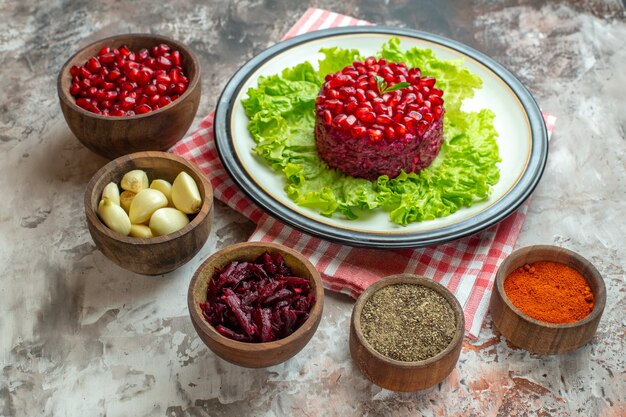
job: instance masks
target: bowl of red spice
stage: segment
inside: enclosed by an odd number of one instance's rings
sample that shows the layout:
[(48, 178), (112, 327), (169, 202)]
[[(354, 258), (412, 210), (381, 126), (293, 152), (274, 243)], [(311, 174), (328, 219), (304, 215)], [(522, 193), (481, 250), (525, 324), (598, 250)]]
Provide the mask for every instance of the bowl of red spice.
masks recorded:
[(498, 270), (490, 302), (490, 310), (495, 325), (502, 335), (514, 345), (536, 354), (560, 354), (575, 350), (589, 342), (595, 334), (606, 303), (606, 291), (603, 279), (593, 264), (577, 253), (564, 248), (547, 245), (536, 245), (519, 249), (507, 257)]
[(199, 105), (201, 93), (200, 64), (193, 52), (182, 43), (164, 36), (148, 34), (126, 34), (110, 37), (94, 42), (75, 53), (62, 67), (57, 80), (57, 87), (61, 108), (68, 126), (81, 143), (99, 155), (111, 159), (137, 151), (167, 150), (183, 137), (193, 121)]
[(197, 269), (189, 285), (188, 306), (193, 326), (204, 343), (218, 356), (227, 361), (240, 366), (251, 368), (269, 367), (286, 361), (303, 349), (313, 336), (321, 320), (324, 301), (324, 292), (319, 272), (304, 256), (294, 250), (279, 244), (259, 242), (244, 242), (227, 247), (213, 254)]
[(352, 311), (349, 343), (351, 355), (354, 362), (367, 379), (384, 388), (396, 391), (410, 392), (426, 389), (443, 381), (454, 370), (460, 354), (464, 332), (464, 318), (463, 311), (457, 299), (448, 289), (431, 279), (410, 274), (399, 274), (383, 278), (366, 289), (358, 299)]

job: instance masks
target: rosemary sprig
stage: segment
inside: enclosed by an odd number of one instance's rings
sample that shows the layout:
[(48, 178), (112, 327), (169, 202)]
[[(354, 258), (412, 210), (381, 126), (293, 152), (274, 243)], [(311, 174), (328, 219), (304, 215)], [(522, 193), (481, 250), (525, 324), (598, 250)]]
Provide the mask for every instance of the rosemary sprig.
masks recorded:
[(378, 90), (380, 95), (390, 92), (402, 89), (410, 86), (410, 83), (404, 82), (397, 83), (389, 87), (388, 84), (382, 77), (378, 76), (374, 76), (377, 84)]

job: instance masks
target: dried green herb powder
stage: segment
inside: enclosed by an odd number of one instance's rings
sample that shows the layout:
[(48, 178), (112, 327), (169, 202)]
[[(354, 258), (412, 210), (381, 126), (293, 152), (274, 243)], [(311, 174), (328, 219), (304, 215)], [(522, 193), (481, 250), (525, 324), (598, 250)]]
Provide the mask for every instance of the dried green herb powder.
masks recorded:
[(452, 307), (444, 297), (432, 289), (420, 285), (408, 284), (397, 284), (384, 287), (374, 293), (364, 304), (361, 314), (361, 329), (366, 340), (377, 352), (389, 358), (401, 361), (418, 361), (427, 359), (436, 355), (447, 347), (455, 334), (456, 320)]

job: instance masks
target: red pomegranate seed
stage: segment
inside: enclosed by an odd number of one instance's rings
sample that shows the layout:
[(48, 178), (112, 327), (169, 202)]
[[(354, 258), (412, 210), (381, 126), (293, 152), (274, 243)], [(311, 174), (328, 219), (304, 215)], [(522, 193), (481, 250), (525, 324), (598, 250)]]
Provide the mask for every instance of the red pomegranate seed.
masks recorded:
[(442, 106), (439, 105), (435, 107), (434, 106), (433, 113), (436, 119), (439, 119), (442, 115), (443, 114), (443, 110)]
[(109, 81), (114, 81), (118, 79), (121, 75), (121, 73), (119, 70), (115, 69), (111, 71), (110, 71), (106, 78)]
[(432, 107), (433, 106), (439, 106), (443, 104), (443, 101), (441, 97), (433, 94), (431, 94), (428, 98), (428, 100), (431, 104), (431, 109)]
[(173, 51), (170, 56), (170, 59), (173, 65), (180, 66), (181, 64), (181, 56), (179, 51)]
[(328, 96), (331, 99), (339, 99), (341, 96), (339, 92), (340, 91), (334, 90), (330, 90)]
[(413, 119), (417, 121), (418, 121), (422, 119), (422, 115), (420, 112), (414, 111), (412, 111), (408, 113), (408, 117)]
[(381, 130), (372, 128), (374, 129), (368, 129), (367, 132), (371, 141), (374, 142), (379, 142), (383, 137), (383, 133)]
[(364, 138), (367, 133), (367, 129), (363, 126), (354, 126), (350, 131), (352, 136), (356, 138)]
[(99, 87), (100, 87), (104, 80), (101, 76), (95, 76), (90, 80), (92, 85), (92, 86)]
[(171, 78), (169, 76), (165, 75), (157, 75), (155, 78), (157, 83), (160, 84), (166, 85), (166, 86), (171, 84), (172, 82)]
[(326, 125), (331, 125), (333, 118), (332, 120), (332, 115), (330, 111), (329, 110), (325, 110), (322, 114), (323, 119)]
[(396, 138), (396, 132), (393, 127), (389, 126), (386, 126), (384, 130), (385, 139), (390, 142), (394, 141)]
[(153, 109), (154, 111), (154, 106), (157, 106), (160, 100), (160, 96), (157, 94), (156, 94), (152, 96), (149, 96), (149, 100), (148, 101), (151, 106)]
[(348, 102), (344, 107), (346, 114), (350, 114), (354, 113), (354, 112), (358, 106), (358, 103), (356, 102)]
[(81, 86), (77, 83), (72, 83), (71, 87), (70, 88), (70, 94), (72, 94), (74, 96), (78, 95), (81, 90)]
[(360, 121), (368, 123), (372, 123), (376, 120), (376, 115), (372, 112), (368, 110), (363, 108), (360, 108), (356, 110), (354, 114)]
[(381, 114), (381, 115), (376, 116), (376, 123), (383, 125), (387, 125), (392, 123), (394, 121), (389, 116), (385, 114)]
[(100, 55), (99, 59), (101, 64), (106, 65), (113, 64), (111, 63), (115, 62), (115, 56), (114, 54), (109, 52), (102, 55)]
[(122, 55), (127, 56), (130, 54), (130, 51), (127, 46), (121, 46), (119, 49), (119, 53)]
[(159, 56), (156, 60), (157, 67), (163, 69), (168, 69), (172, 67), (172, 62), (167, 58), (163, 56)]
[(96, 74), (94, 73), (99, 73), (102, 67), (97, 57), (92, 57), (88, 60), (87, 65), (87, 67), (90, 72)]
[(168, 86), (163, 84), (156, 84), (156, 86), (158, 94), (162, 95), (166, 94), (169, 90)]
[(428, 77), (424, 77), (419, 81), (419, 85), (422, 86), (424, 86), (430, 88), (432, 88), (434, 85), (436, 80), (434, 79), (436, 78)]
[(402, 124), (400, 123), (398, 123), (394, 126), (395, 132), (399, 137), (403, 137), (406, 135), (407, 131), (406, 127)]
[(131, 97), (126, 97), (121, 101), (120, 105), (122, 108), (128, 110), (134, 107), (136, 102), (135, 98)]
[(161, 107), (163, 107), (167, 105), (172, 101), (169, 96), (160, 96), (158, 105)]
[(443, 90), (436, 88), (432, 87), (434, 88), (431, 88), (431, 94), (438, 95), (436, 96), (442, 97), (444, 93)]
[(378, 93), (372, 90), (367, 90), (365, 93), (365, 97), (370, 100), (374, 99), (374, 98), (378, 97)]
[(118, 109), (114, 109), (109, 112), (110, 116), (114, 116), (119, 117), (124, 116), (127, 114), (122, 110)]
[(138, 60), (139, 60), (143, 61), (149, 57), (149, 51), (145, 48), (143, 48), (138, 51), (136, 55)]
[(344, 127), (344, 123), (347, 118), (348, 117), (344, 114), (338, 114), (333, 120), (333, 124), (338, 127)]
[(148, 84), (151, 79), (151, 71), (148, 69), (144, 69), (140, 71), (137, 77), (137, 81), (138, 85), (143, 86), (147, 84)]
[(134, 108), (135, 114), (144, 114), (149, 112), (153, 110), (152, 109), (149, 105), (145, 104), (143, 104), (138, 106)]
[(80, 107), (84, 109), (87, 109), (91, 108), (91, 99), (87, 98), (80, 98), (76, 100), (76, 104)]
[(417, 134), (421, 136), (424, 134), (427, 129), (429, 125), (429, 123), (423, 120), (419, 122), (418, 121)]
[(148, 96), (154, 96), (158, 91), (156, 86), (154, 85), (147, 85), (143, 88), (142, 92)]
[(83, 77), (84, 78), (88, 78), (93, 74), (85, 67), (80, 67), (80, 72), (79, 76)]

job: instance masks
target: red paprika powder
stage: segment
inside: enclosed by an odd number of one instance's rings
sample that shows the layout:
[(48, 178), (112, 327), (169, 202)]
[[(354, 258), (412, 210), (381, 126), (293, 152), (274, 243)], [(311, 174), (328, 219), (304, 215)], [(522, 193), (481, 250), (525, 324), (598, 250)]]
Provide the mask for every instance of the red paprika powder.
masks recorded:
[(585, 278), (575, 270), (567, 265), (556, 262), (542, 261), (521, 267), (512, 272), (504, 281), (504, 290), (511, 303), (528, 316), (541, 321), (560, 324), (578, 321), (587, 316), (593, 309), (595, 303), (594, 296)]

